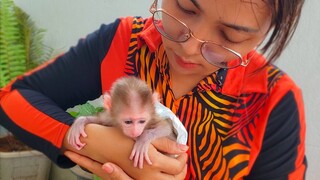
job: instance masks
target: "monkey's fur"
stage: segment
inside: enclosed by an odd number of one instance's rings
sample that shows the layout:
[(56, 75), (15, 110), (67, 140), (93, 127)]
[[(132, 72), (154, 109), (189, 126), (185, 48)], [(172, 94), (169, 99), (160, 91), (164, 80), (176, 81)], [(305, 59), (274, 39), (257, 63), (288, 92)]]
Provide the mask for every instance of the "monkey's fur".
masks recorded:
[(134, 160), (134, 164), (135, 168), (139, 163), (139, 168), (143, 168), (143, 161), (146, 160), (148, 164), (152, 164), (152, 163), (148, 155), (148, 148), (152, 140), (162, 137), (168, 137), (176, 141), (176, 135), (174, 134), (173, 127), (170, 120), (161, 118), (156, 114), (155, 107), (155, 103), (159, 101), (157, 93), (152, 93), (152, 91), (145, 82), (135, 77), (129, 76), (118, 79), (111, 87), (110, 94), (106, 93), (103, 95), (105, 111), (95, 116), (84, 116), (77, 118), (71, 127), (68, 134), (68, 142), (77, 149), (81, 149), (85, 145), (80, 140), (80, 135), (86, 137), (84, 130), (85, 124), (94, 123), (110, 126), (119, 127), (125, 135), (134, 139), (135, 143), (129, 159)]

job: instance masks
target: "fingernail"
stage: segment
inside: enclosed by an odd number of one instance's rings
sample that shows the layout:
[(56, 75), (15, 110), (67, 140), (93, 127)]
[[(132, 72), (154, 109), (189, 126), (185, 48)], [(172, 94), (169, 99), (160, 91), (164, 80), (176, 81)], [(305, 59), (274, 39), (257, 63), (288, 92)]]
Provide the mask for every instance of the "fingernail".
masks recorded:
[(104, 164), (102, 167), (103, 170), (110, 174), (112, 173), (114, 169), (113, 168), (110, 164)]
[(180, 149), (183, 151), (186, 151), (190, 148), (188, 146), (183, 144), (179, 144)]

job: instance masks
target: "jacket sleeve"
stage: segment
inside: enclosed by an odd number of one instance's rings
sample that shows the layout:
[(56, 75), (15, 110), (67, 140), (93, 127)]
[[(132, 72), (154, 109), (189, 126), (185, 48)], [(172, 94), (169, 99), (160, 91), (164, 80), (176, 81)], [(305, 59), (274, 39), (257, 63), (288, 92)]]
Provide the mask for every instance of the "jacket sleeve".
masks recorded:
[(294, 88), (287, 92), (277, 104), (270, 114), (263, 140), (262, 148), (253, 166), (249, 176), (243, 179), (256, 180), (278, 180), (297, 179), (301, 180), (305, 178), (306, 165), (305, 150), (305, 131), (304, 112), (301, 94), (300, 91)]
[(79, 40), (78, 44), (65, 53), (16, 79), (0, 91), (0, 124), (10, 131), (22, 141), (31, 147), (42, 152), (46, 155), (54, 162), (62, 167), (72, 167), (74, 164), (64, 156), (60, 152), (64, 136), (74, 119), (65, 111), (69, 108), (97, 98), (101, 95), (101, 63), (108, 51), (120, 21), (118, 18), (116, 21), (108, 25), (103, 25), (96, 31), (90, 34), (85, 38)]

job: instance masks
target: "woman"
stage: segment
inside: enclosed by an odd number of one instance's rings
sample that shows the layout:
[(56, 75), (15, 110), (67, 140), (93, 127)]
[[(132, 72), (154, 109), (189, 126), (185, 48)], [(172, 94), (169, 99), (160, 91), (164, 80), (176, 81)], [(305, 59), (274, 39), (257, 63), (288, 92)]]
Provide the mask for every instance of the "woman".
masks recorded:
[[(185, 179), (303, 179), (306, 170), (305, 151), (305, 124), (303, 104), (300, 90), (286, 74), (272, 64), (278, 58), (290, 39), (296, 27), (304, 0), (286, 1), (282, 0), (274, 1), (253, 0), (249, 1), (235, 0), (173, 0), (155, 0), (150, 9), (154, 17), (145, 19), (138, 17), (121, 18), (108, 25), (102, 25), (100, 29), (80, 40), (77, 46), (73, 47), (66, 53), (28, 74), (19, 78), (1, 90), (1, 105), (0, 118), (3, 125), (31, 146), (43, 152), (61, 167), (70, 167), (74, 165), (63, 153), (78, 163), (104, 178), (121, 179), (130, 178)], [(86, 129), (88, 137), (81, 140), (87, 144), (83, 150), (76, 151), (66, 143), (65, 137), (74, 119), (65, 112), (67, 108), (98, 97), (109, 88), (114, 80), (125, 75), (136, 76), (146, 81), (153, 90), (159, 93), (163, 104), (172, 110), (179, 118), (189, 133), (188, 147), (162, 139), (154, 142), (150, 154), (153, 165), (140, 170), (132, 167), (132, 163), (128, 158), (133, 142), (113, 128), (89, 124)], [(176, 159), (162, 155), (159, 151), (180, 155)], [(102, 166), (105, 171), (100, 169), (101, 163), (110, 162)], [(184, 167), (187, 155), (188, 163)], [(266, 55), (267, 59), (258, 52)], [(189, 146), (188, 155), (185, 153)]]

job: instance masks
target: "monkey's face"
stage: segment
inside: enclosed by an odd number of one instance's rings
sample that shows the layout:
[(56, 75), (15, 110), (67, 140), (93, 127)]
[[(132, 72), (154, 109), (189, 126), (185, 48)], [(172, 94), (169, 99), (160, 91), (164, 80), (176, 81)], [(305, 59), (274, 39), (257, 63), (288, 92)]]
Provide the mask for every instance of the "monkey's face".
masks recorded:
[(145, 119), (131, 119), (133, 118), (124, 120), (123, 121), (122, 125), (123, 133), (127, 136), (135, 139), (136, 138), (140, 136), (144, 130), (146, 126), (147, 120)]
[(150, 114), (150, 110), (146, 108), (132, 108), (134, 109), (129, 108), (125, 110), (119, 115), (120, 124), (125, 135), (132, 138), (136, 138), (140, 136), (144, 130), (146, 126), (150, 120), (151, 116)]

